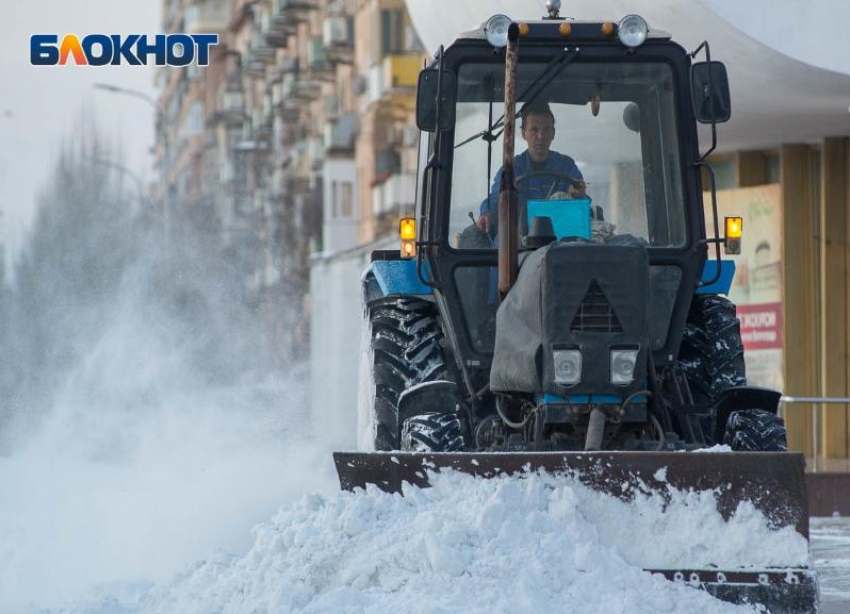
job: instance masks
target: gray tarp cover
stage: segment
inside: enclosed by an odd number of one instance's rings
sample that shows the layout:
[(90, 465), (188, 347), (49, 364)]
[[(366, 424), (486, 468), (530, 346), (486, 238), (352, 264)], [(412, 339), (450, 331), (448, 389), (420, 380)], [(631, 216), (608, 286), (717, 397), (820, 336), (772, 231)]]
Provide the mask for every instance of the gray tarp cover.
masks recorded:
[(542, 292), (545, 257), (551, 246), (547, 246), (531, 253), (524, 259), (515, 284), (497, 311), (496, 337), (493, 361), (490, 374), (490, 390), (497, 391), (537, 392), (543, 389), (537, 362), (543, 342), (543, 317)]
[[(637, 373), (643, 373), (648, 347), (648, 318), (649, 268), (646, 250), (639, 239), (624, 234), (605, 244), (593, 244), (578, 242), (556, 243), (524, 255), (516, 283), (497, 310), (495, 348), (490, 377), (490, 387), (492, 391), (563, 394), (628, 394), (641, 387), (642, 378), (636, 378), (629, 384), (617, 386), (610, 381), (610, 349), (616, 347), (634, 347), (640, 349), (635, 368)], [(610, 308), (609, 324), (617, 324), (609, 331), (585, 330), (583, 323), (571, 324), (582, 310), (582, 305), (589, 290), (595, 284)], [(581, 347), (584, 374), (579, 383), (566, 387), (555, 382), (552, 350), (556, 347)]]

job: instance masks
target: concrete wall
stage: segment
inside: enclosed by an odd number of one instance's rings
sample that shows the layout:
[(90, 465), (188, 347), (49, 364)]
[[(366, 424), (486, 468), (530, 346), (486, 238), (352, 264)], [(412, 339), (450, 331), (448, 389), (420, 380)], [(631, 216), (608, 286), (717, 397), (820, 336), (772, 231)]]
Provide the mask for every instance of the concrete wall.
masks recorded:
[[(340, 252), (353, 248), (357, 243), (357, 213), (358, 209), (357, 176), (355, 163), (353, 158), (340, 158), (338, 159), (326, 159), (323, 166), (323, 251), (328, 252)], [(351, 208), (347, 215), (343, 212), (342, 203), (343, 199), (342, 188), (343, 183), (349, 183), (351, 192)], [(334, 183), (338, 184), (337, 189), (333, 189)], [(332, 202), (336, 197), (336, 203)]]
[(360, 278), (370, 261), (370, 254), (373, 249), (385, 249), (390, 246), (373, 244), (359, 249), (314, 259), (311, 263), (310, 276), (311, 314), (310, 383), (311, 415), (315, 429), (321, 427), (327, 438), (337, 449), (352, 449), (356, 448), (358, 400), (358, 380), (360, 353), (360, 330), (363, 322)]

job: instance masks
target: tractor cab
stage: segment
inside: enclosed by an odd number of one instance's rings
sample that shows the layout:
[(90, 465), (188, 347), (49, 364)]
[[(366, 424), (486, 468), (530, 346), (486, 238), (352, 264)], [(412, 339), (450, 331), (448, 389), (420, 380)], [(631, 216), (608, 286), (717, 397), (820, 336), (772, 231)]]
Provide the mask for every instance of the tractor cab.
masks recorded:
[[(642, 360), (650, 351), (655, 365), (662, 367), (677, 355), (692, 295), (701, 283), (707, 252), (696, 120), (728, 119), (729, 97), (724, 68), (718, 62), (691, 64), (691, 56), (666, 33), (650, 29), (640, 16), (628, 16), (620, 22), (577, 22), (556, 18), (517, 23), (504, 16), (494, 16), (478, 30), (460, 35), (420, 76), (417, 120), (422, 131), (418, 209), (420, 245), (416, 258), (426, 263), (431, 277), (422, 280), (433, 286), (446, 318), (447, 333), (465, 362), (467, 381), (473, 386), (486, 386), (496, 340), (495, 314), (500, 302), (498, 287), (499, 202), (506, 122), (506, 100), (515, 100), (512, 165), (516, 204), (517, 266), (521, 267), (529, 251), (564, 242), (603, 246), (641, 246), (648, 261), (648, 328)], [(515, 81), (507, 84), (508, 31), (513, 27), (516, 35)], [(712, 93), (712, 106), (704, 99)]]

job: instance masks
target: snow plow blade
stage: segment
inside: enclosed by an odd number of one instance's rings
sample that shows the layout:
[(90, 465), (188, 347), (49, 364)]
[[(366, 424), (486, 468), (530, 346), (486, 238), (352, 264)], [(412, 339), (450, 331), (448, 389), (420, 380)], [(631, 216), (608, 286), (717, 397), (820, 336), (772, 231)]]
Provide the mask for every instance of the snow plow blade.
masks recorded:
[[(448, 469), (483, 477), (539, 471), (572, 475), (588, 487), (625, 500), (634, 496), (635, 489), (665, 493), (671, 486), (680, 490), (715, 490), (718, 510), (728, 520), (741, 501), (749, 501), (766, 516), (772, 527), (793, 526), (807, 541), (810, 535), (804, 472), (805, 462), (802, 454), (762, 452), (697, 454), (676, 452), (580, 452), (478, 453), (336, 452), (334, 458), (342, 490), (352, 490), (373, 485), (385, 491), (400, 493), (404, 482), (420, 487), (429, 487), (428, 472)], [(798, 568), (742, 569), (653, 569), (647, 570), (704, 590), (722, 600), (737, 603), (762, 604), (772, 614), (812, 614), (818, 612), (818, 591), (815, 573), (807, 567)]]

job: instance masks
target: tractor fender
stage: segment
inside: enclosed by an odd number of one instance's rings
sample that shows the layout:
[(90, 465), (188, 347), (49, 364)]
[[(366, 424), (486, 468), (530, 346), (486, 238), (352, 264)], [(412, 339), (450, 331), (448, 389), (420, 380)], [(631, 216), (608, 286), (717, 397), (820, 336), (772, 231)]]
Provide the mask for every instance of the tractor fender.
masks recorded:
[[(704, 286), (700, 286), (695, 290), (695, 294), (704, 295), (722, 294), (728, 296), (734, 277), (736, 270), (736, 265), (733, 260), (720, 260), (720, 276), (714, 283)], [(706, 260), (702, 271), (701, 280), (705, 282), (713, 280), (717, 272), (717, 260)]]
[[(415, 259), (387, 258), (384, 250), (373, 253), (372, 264), (363, 272), (362, 281), (370, 299), (393, 295), (410, 296), (428, 296), (433, 293), (432, 289), (421, 281), (417, 273), (417, 263)], [(422, 266), (423, 275), (427, 278), (431, 278), (430, 269), (426, 260)]]

